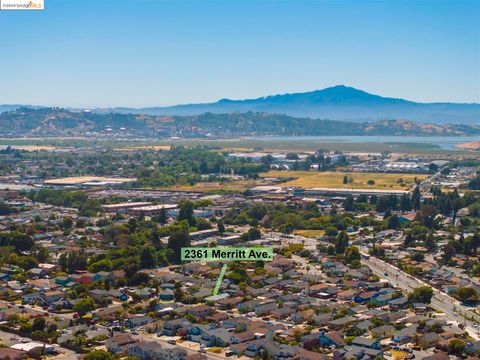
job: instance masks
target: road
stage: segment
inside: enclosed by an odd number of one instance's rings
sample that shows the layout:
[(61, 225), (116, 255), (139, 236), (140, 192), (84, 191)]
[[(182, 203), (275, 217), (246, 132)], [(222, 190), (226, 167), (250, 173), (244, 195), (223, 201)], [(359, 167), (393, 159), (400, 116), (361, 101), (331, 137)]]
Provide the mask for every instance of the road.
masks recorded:
[[(465, 326), (465, 330), (476, 340), (480, 339), (480, 328), (477, 326), (480, 321), (480, 317), (472, 313), (468, 307), (463, 306), (460, 302), (444, 293), (432, 287), (434, 293), (431, 302), (432, 307), (444, 313), (446, 318), (449, 320)], [(420, 286), (431, 286), (421, 280), (407, 274), (396, 267), (372, 256), (367, 257), (362, 257), (362, 263), (366, 265), (378, 276), (387, 280), (394, 286), (408, 292)], [(467, 320), (464, 315), (475, 319), (473, 321)]]

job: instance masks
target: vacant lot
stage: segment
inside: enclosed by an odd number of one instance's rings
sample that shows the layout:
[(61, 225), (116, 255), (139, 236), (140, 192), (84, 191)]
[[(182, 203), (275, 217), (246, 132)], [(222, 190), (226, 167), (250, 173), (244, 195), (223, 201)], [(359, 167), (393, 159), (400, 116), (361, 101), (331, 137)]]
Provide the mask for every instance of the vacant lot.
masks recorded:
[(225, 191), (240, 192), (252, 187), (262, 185), (269, 184), (271, 183), (260, 180), (237, 180), (239, 181), (216, 182), (200, 182), (196, 184), (192, 185), (176, 185), (169, 187), (164, 188), (170, 190), (185, 191), (196, 191), (200, 192), (219, 191)]
[[(368, 189), (396, 189), (403, 190), (407, 189), (414, 184), (414, 178), (425, 179), (427, 175), (413, 174), (358, 173), (344, 172), (322, 172), (290, 171), (271, 171), (260, 175), (264, 177), (292, 178), (293, 179), (283, 184), (286, 186), (293, 186), (307, 188), (325, 188)], [(347, 176), (349, 183), (344, 184), (344, 177)], [(369, 180), (373, 180), (374, 184), (369, 184)]]
[(79, 176), (77, 177), (71, 177), (55, 179), (52, 179), (44, 181), (45, 184), (56, 185), (78, 185), (89, 182), (100, 182), (117, 183), (132, 182), (137, 179), (131, 178), (111, 178), (107, 177), (89, 176)]
[(325, 235), (325, 230), (317, 230), (311, 229), (313, 230), (294, 230), (294, 235), (297, 235), (307, 237), (313, 237), (313, 238)]

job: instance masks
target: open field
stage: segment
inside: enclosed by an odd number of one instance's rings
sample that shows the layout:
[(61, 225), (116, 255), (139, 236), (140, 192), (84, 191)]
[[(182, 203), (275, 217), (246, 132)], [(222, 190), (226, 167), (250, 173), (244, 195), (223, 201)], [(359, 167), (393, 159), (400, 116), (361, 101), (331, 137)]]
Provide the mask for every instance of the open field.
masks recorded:
[(196, 191), (200, 192), (219, 191), (231, 191), (240, 192), (252, 187), (260, 185), (264, 185), (268, 183), (260, 180), (242, 180), (238, 181), (218, 182), (200, 182), (193, 185), (175, 185), (164, 189), (172, 190), (185, 191)]
[(477, 141), (473, 142), (469, 142), (456, 145), (456, 148), (465, 149), (476, 150), (480, 150), (480, 141)]
[(96, 138), (83, 138), (75, 137), (69, 138), (61, 137), (53, 138), (0, 138), (0, 145), (54, 146), (58, 148), (63, 148), (101, 146), (118, 150), (128, 151), (146, 149), (160, 150), (168, 148), (172, 145), (197, 146), (210, 146), (225, 149), (234, 149), (242, 151), (261, 149), (268, 151), (315, 151), (321, 149), (344, 151), (379, 152), (389, 152), (415, 154), (430, 154), (456, 156), (462, 155), (473, 156), (472, 151), (467, 149), (445, 150), (435, 145), (422, 142), (422, 138), (418, 137), (418, 142), (407, 143), (395, 142), (350, 142), (338, 140), (307, 140), (303, 139), (293, 140), (264, 140), (240, 138), (234, 139), (181, 139), (177, 140), (167, 139), (118, 139)]
[(79, 176), (77, 177), (72, 177), (53, 179), (47, 180), (43, 183), (51, 185), (78, 185), (90, 182), (97, 182), (116, 183), (134, 182), (137, 179), (131, 178), (111, 178), (107, 177), (89, 176)]
[[(323, 172), (291, 171), (269, 171), (271, 172), (259, 174), (263, 177), (295, 178), (283, 184), (285, 186), (289, 186), (302, 187), (307, 189), (312, 188), (317, 188), (321, 187), (326, 188), (365, 189), (392, 189), (405, 190), (414, 184), (414, 178), (425, 179), (428, 175), (416, 174), (402, 174), (380, 173), (363, 173), (341, 172)], [(346, 175), (349, 179), (353, 177), (353, 183), (343, 184), (343, 180)], [(368, 184), (369, 179), (376, 182), (372, 185)]]
[(49, 151), (53, 151), (59, 148), (55, 147), (57, 146), (48, 145), (0, 145), (0, 150), (6, 149), (9, 146), (10, 146), (11, 149), (27, 151), (43, 151), (41, 150)]
[(294, 235), (302, 236), (306, 237), (310, 237), (314, 238), (317, 237), (322, 236), (325, 234), (325, 230), (317, 230), (311, 229), (313, 230), (294, 230)]
[(145, 145), (141, 146), (134, 146), (118, 148), (115, 148), (112, 150), (117, 151), (126, 151), (145, 150), (153, 150), (157, 151), (162, 150), (168, 150), (172, 147), (169, 145)]

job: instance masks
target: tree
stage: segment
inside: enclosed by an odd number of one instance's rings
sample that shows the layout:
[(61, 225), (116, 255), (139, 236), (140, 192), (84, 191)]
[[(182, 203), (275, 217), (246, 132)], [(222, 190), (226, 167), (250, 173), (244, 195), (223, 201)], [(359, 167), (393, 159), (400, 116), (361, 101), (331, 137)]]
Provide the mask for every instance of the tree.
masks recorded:
[(434, 251), (436, 247), (436, 242), (432, 232), (427, 235), (427, 237), (425, 240), (425, 246), (429, 252), (433, 252)]
[(155, 248), (155, 249), (159, 250), (158, 249), (162, 248), (162, 244), (163, 245), (160, 239), (160, 235), (158, 229), (159, 228), (155, 225), (150, 234), (149, 239), (149, 240)]
[(162, 207), (159, 213), (155, 219), (158, 223), (162, 224), (162, 225), (167, 223), (168, 215), (167, 217), (167, 212), (165, 208), (166, 207)]
[(345, 175), (343, 178), (343, 184), (348, 184), (348, 176)]
[(349, 242), (349, 238), (347, 232), (345, 231), (341, 231), (338, 235), (335, 244), (335, 252), (338, 254), (343, 254), (348, 246)]
[(211, 229), (212, 227), (211, 223), (207, 220), (202, 218), (200, 218), (196, 220), (196, 226), (199, 231), (204, 230)]
[(77, 301), (73, 307), (73, 309), (77, 312), (82, 316), (94, 310), (95, 308), (95, 303), (91, 297), (87, 297)]
[(129, 285), (135, 286), (142, 285), (146, 285), (150, 280), (151, 279), (149, 275), (143, 272), (138, 272), (134, 274), (133, 274), (130, 279), (129, 281)]
[(358, 247), (354, 246), (351, 246), (347, 248), (345, 254), (345, 259), (348, 264), (350, 264), (354, 261), (357, 260), (357, 261), (361, 259), (361, 256)]
[(191, 226), (195, 225), (194, 214), (193, 204), (189, 201), (181, 201), (179, 204), (179, 213), (177, 219), (179, 221), (183, 220), (187, 220), (189, 225)]
[(480, 190), (480, 175), (476, 176), (476, 177), (469, 181), (468, 186), (467, 184), (468, 189), (475, 190)]
[(453, 257), (456, 253), (456, 249), (450, 242), (443, 247), (442, 262), (445, 264), (447, 264)]
[(252, 227), (245, 233), (241, 235), (242, 242), (243, 241), (249, 241), (256, 240), (261, 238), (261, 232), (258, 228), (254, 228)]
[(171, 235), (168, 240), (168, 244), (167, 246), (168, 248), (173, 250), (174, 254), (174, 260), (177, 264), (181, 262), (181, 248), (184, 247), (188, 247), (192, 244), (191, 243), (189, 234), (187, 230), (178, 230)]
[(475, 304), (478, 300), (478, 295), (475, 289), (470, 287), (460, 287), (456, 292), (456, 296), (462, 303), (467, 304)]
[(410, 247), (408, 246), (414, 245), (412, 244), (416, 241), (415, 240), (411, 232), (408, 232), (405, 238), (404, 244), (405, 242), (405, 247)]
[(388, 218), (388, 222), (387, 227), (390, 229), (399, 229), (400, 227), (400, 222), (398, 217), (395, 213)]
[(464, 201), (463, 199), (458, 197), (452, 201), (452, 208), (453, 212), (452, 221), (453, 226), (455, 226), (456, 218), (458, 210), (459, 210), (465, 206)]
[(142, 248), (140, 255), (140, 267), (143, 269), (153, 268), (156, 266), (156, 262), (155, 249), (151, 247), (147, 246)]
[(86, 356), (85, 354), (84, 360), (113, 360), (114, 358), (111, 354), (103, 350), (97, 350), (89, 352)]
[(418, 186), (416, 186), (412, 194), (411, 201), (412, 208), (415, 210), (419, 210), (420, 208), (420, 203), (421, 199), (420, 190)]
[(408, 194), (403, 194), (400, 201), (400, 209), (403, 211), (408, 211), (412, 210), (412, 207), (410, 198)]
[(419, 252), (415, 252), (411, 255), (411, 259), (414, 261), (421, 262), (423, 262), (425, 258), (423, 254)]
[(433, 291), (431, 287), (429, 286), (422, 286), (415, 289), (411, 292), (408, 295), (408, 300), (411, 302), (418, 302), (426, 304), (430, 304), (431, 300), (433, 296)]
[(73, 225), (73, 219), (70, 217), (68, 216), (64, 218), (61, 224), (62, 229), (65, 230), (71, 229)]
[(435, 224), (435, 218), (438, 213), (438, 210), (436, 206), (432, 205), (422, 205), (420, 210), (417, 214), (415, 220), (419, 221), (425, 226), (428, 228), (433, 228)]
[(448, 347), (449, 349), (449, 354), (456, 355), (461, 355), (463, 352), (465, 348), (465, 342), (460, 339), (452, 339), (449, 343)]
[(221, 234), (225, 232), (225, 228), (224, 224), (222, 220), (219, 220), (217, 223), (218, 232)]
[(93, 263), (88, 266), (88, 271), (93, 272), (91, 273), (96, 273), (100, 271), (111, 271), (112, 269), (112, 264), (111, 260), (107, 259), (103, 259)]
[(47, 261), (49, 257), (49, 253), (48, 249), (42, 246), (42, 247), (39, 248), (35, 256), (40, 263), (43, 263)]
[(350, 195), (348, 196), (347, 196), (343, 203), (343, 208), (344, 206), (345, 211), (353, 211), (355, 207), (354, 200), (354, 198)]
[(0, 247), (7, 246), (14, 246), (18, 253), (31, 250), (34, 245), (34, 241), (32, 237), (28, 235), (22, 233), (18, 231), (12, 231), (5, 233), (0, 233)]
[(474, 255), (478, 254), (477, 253), (477, 249), (480, 245), (480, 235), (477, 233), (473, 235), (471, 243), (472, 250)]
[(32, 326), (32, 331), (44, 331), (46, 323), (45, 318), (43, 317), (38, 317), (34, 319)]

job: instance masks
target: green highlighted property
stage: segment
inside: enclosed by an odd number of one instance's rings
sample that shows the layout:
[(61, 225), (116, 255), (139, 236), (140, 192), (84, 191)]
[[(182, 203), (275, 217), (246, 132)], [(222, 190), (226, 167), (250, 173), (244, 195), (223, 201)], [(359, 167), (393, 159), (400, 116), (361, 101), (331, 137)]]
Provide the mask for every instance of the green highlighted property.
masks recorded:
[(231, 247), (227, 248), (221, 247), (185, 247), (181, 249), (181, 260), (184, 261), (272, 261), (274, 255), (273, 248), (245, 247)]

